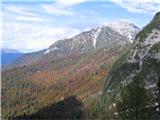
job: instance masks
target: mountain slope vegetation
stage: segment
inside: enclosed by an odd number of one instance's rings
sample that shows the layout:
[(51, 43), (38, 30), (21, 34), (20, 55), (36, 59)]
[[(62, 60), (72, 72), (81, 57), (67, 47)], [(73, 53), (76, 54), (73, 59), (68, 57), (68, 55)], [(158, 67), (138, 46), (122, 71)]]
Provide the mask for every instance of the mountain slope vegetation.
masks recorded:
[[(143, 30), (138, 33), (134, 41), (133, 47), (121, 56), (112, 66), (103, 91), (102, 97), (99, 104), (100, 108), (99, 107), (100, 118), (117, 119), (159, 119), (160, 113), (160, 101), (159, 103), (160, 97), (160, 88), (159, 84), (160, 80), (160, 12), (158, 12), (153, 19), (147, 26), (143, 28)], [(98, 115), (98, 110), (97, 113)]]

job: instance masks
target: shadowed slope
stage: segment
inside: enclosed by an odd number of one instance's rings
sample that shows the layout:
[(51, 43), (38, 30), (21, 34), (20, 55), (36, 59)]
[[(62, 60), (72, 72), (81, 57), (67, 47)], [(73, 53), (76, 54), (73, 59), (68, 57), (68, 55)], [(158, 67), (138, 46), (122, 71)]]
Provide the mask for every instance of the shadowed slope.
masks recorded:
[(28, 119), (32, 120), (33, 119), (45, 119), (49, 120), (58, 119), (82, 119), (83, 114), (81, 109), (82, 107), (81, 102), (77, 100), (75, 96), (72, 96), (68, 97), (63, 100), (46, 107), (41, 109), (37, 112), (34, 114), (32, 114), (28, 116), (19, 116), (15, 118), (12, 118), (16, 120), (17, 119), (24, 119), (22, 120)]

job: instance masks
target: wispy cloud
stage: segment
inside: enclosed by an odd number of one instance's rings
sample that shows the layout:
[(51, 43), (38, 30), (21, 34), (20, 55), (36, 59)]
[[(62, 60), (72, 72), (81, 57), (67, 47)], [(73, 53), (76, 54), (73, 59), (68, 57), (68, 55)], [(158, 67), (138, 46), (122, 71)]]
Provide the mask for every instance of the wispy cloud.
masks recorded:
[[(46, 48), (57, 40), (72, 37), (77, 34), (80, 33), (80, 30), (75, 28), (64, 26), (55, 26), (50, 22), (54, 20), (54, 18), (46, 15), (48, 14), (45, 13), (50, 13), (56, 15), (68, 15), (70, 16), (75, 14), (74, 10), (70, 7), (76, 5), (84, 1), (85, 0), (79, 0), (75, 1), (67, 2), (67, 0), (57, 0), (57, 1), (50, 5), (46, 3), (42, 4), (37, 5), (39, 6), (22, 5), (20, 4), (16, 5), (14, 4), (2, 6), (5, 13), (5, 19), (7, 16), (7, 20), (10, 22), (5, 21), (5, 24), (1, 25), (3, 26), (2, 32), (3, 36), (2, 41), (2, 46), (8, 48), (12, 48), (20, 50), (24, 52), (28, 51), (27, 52), (39, 50)], [(37, 24), (36, 22), (42, 22)]]
[(67, 7), (63, 7), (57, 6), (56, 7), (53, 5), (49, 5), (43, 4), (42, 7), (45, 11), (46, 13), (53, 14), (57, 16), (64, 15), (71, 16), (75, 14), (74, 11), (71, 10), (66, 8)]
[[(33, 24), (12, 23), (10, 24), (3, 25), (6, 27), (2, 27), (3, 29), (3, 37), (2, 39), (3, 47), (12, 48), (16, 49), (21, 50), (24, 52), (34, 51), (39, 50), (46, 48), (50, 45), (52, 44), (59, 39), (62, 39), (71, 37), (81, 32), (77, 29), (70, 28), (66, 27), (54, 27), (41, 25)], [(9, 33), (11, 34), (8, 34)]]
[(36, 16), (38, 15), (34, 13), (28, 10), (30, 9), (23, 6), (22, 8), (22, 6), (10, 5), (9, 6), (5, 6), (4, 9), (9, 11), (10, 12), (11, 12), (22, 15), (29, 16)]
[(134, 1), (128, 0), (109, 0), (117, 4), (126, 9), (130, 12), (143, 13), (154, 13), (158, 11), (160, 11), (160, 0), (132, 0)]
[(13, 18), (19, 21), (26, 21), (26, 22), (28, 21), (33, 22), (31, 21), (35, 22), (33, 21), (42, 22), (43, 22), (51, 21), (44, 16), (42, 16), (36, 12), (34, 12), (32, 7), (27, 6), (15, 5), (9, 5), (7, 6), (2, 7), (4, 8), (6, 14), (7, 13), (8, 15), (12, 15)]
[(58, 4), (62, 6), (71, 6), (82, 3), (87, 1), (89, 0), (68, 0), (70, 1), (66, 0), (55, 0), (55, 4), (57, 4), (58, 6)]
[(17, 16), (16, 18), (17, 20), (26, 21), (37, 21), (44, 22), (51, 21), (46, 19), (39, 17), (32, 16), (34, 17), (26, 16)]
[(75, 11), (73, 10), (71, 6), (73, 6), (84, 2), (87, 0), (69, 0), (71, 1), (65, 0), (56, 0), (53, 4), (49, 5), (51, 4), (43, 4), (41, 5), (42, 9), (46, 10), (44, 11), (50, 14), (57, 15), (57, 16), (64, 15), (70, 16), (75, 15)]

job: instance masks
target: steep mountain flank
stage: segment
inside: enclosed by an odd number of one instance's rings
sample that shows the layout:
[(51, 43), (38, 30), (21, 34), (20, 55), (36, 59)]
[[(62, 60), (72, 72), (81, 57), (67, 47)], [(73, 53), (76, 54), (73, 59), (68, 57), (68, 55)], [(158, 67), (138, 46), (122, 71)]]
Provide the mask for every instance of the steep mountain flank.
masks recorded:
[(158, 115), (160, 114), (159, 90), (160, 72), (160, 12), (155, 15), (155, 16), (151, 22), (141, 31), (139, 32), (134, 41), (133, 47), (118, 59), (113, 65), (110, 71), (110, 73), (105, 85), (105, 88), (102, 97), (102, 103), (104, 107), (103, 110), (108, 111), (108, 115), (104, 116), (107, 117), (123, 119), (159, 119)]

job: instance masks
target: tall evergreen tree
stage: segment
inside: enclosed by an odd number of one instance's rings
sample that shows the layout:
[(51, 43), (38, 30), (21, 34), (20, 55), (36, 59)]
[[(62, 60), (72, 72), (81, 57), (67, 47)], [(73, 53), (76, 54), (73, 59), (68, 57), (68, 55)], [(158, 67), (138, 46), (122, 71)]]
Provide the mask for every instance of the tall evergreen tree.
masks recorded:
[(157, 88), (155, 93), (156, 95), (156, 101), (155, 105), (156, 109), (156, 113), (158, 114), (158, 118), (160, 119), (160, 78), (157, 84)]
[(143, 81), (142, 81), (140, 76), (136, 76), (131, 83), (126, 86), (122, 86), (121, 92), (120, 93), (120, 97), (121, 97), (118, 103), (117, 104), (117, 110), (119, 119), (144, 119), (149, 118), (149, 113), (147, 111), (147, 106), (149, 106), (150, 102), (150, 98), (144, 86), (144, 85)]

